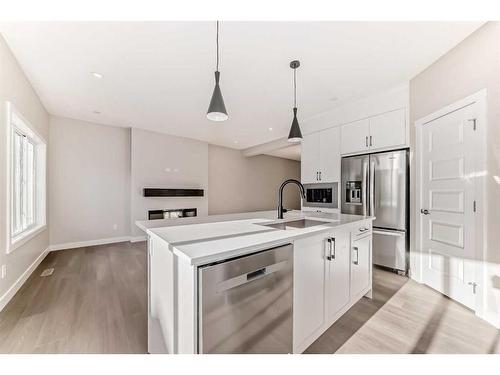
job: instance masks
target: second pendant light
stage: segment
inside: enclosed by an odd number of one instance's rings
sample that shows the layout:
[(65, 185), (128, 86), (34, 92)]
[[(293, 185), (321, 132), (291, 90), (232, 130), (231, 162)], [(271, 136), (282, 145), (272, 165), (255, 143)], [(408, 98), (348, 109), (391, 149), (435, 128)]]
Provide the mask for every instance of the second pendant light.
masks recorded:
[(293, 75), (294, 89), (294, 97), (293, 118), (288, 138), (288, 141), (294, 143), (301, 142), (302, 136), (300, 128), (297, 117), (297, 113), (296, 94), (297, 90), (296, 89), (296, 69), (300, 66), (300, 62), (297, 60), (295, 60), (290, 63), (290, 67), (293, 69), (294, 77)]
[(219, 67), (219, 21), (217, 21), (216, 26), (216, 62), (215, 81), (215, 85), (209, 106), (207, 113), (207, 117), (209, 120), (218, 122), (228, 120), (228, 115), (225, 106), (219, 83), (220, 76)]

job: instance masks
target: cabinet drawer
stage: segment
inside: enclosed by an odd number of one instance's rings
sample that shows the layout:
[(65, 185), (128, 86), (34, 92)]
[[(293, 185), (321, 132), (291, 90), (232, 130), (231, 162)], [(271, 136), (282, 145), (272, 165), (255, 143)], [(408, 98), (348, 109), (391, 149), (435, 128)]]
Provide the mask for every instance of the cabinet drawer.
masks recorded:
[(371, 222), (363, 222), (356, 226), (352, 233), (353, 235), (353, 240), (359, 239), (372, 234), (372, 227)]

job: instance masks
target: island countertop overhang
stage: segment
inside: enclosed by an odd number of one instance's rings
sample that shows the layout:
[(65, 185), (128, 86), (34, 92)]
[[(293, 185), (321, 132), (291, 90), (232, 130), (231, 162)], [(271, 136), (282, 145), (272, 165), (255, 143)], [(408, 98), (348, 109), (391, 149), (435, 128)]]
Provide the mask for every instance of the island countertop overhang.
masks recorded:
[[(148, 235), (156, 237), (168, 243), (168, 248), (176, 255), (185, 259), (193, 266), (199, 266), (243, 255), (292, 242), (297, 239), (330, 231), (343, 226), (374, 219), (374, 217), (328, 213), (293, 211), (286, 214), (284, 219), (279, 220), (273, 219), (275, 211), (259, 212), (259, 217), (253, 217), (256, 213), (249, 213), (250, 219), (244, 219), (245, 214), (237, 214), (238, 220), (204, 222), (199, 224), (191, 223), (167, 227), (151, 228), (145, 228)], [(306, 219), (322, 221), (321, 225), (289, 230), (276, 229), (268, 227), (262, 224), (279, 223), (293, 221), (299, 219)]]

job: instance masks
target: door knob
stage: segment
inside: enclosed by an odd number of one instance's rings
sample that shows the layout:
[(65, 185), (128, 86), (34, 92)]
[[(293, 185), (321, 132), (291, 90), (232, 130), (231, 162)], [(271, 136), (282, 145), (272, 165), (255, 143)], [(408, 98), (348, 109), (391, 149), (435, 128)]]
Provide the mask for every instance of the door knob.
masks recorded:
[(429, 215), (430, 214), (429, 210), (425, 209), (421, 209), (420, 212), (425, 215)]

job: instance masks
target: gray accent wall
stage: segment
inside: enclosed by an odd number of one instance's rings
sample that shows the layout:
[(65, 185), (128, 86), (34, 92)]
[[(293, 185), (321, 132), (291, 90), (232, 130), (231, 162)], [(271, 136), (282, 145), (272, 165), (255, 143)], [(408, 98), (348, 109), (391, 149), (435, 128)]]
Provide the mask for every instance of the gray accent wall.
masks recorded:
[[(270, 210), (276, 209), (278, 189), (282, 182), (290, 177), (300, 181), (300, 162), (292, 160), (263, 155), (245, 157), (241, 151), (228, 148), (210, 145), (208, 151), (209, 185), (208, 208), (209, 214), (219, 214), (243, 212)], [(284, 207), (291, 209), (300, 209), (300, 195), (296, 186), (290, 185), (284, 189)]]

